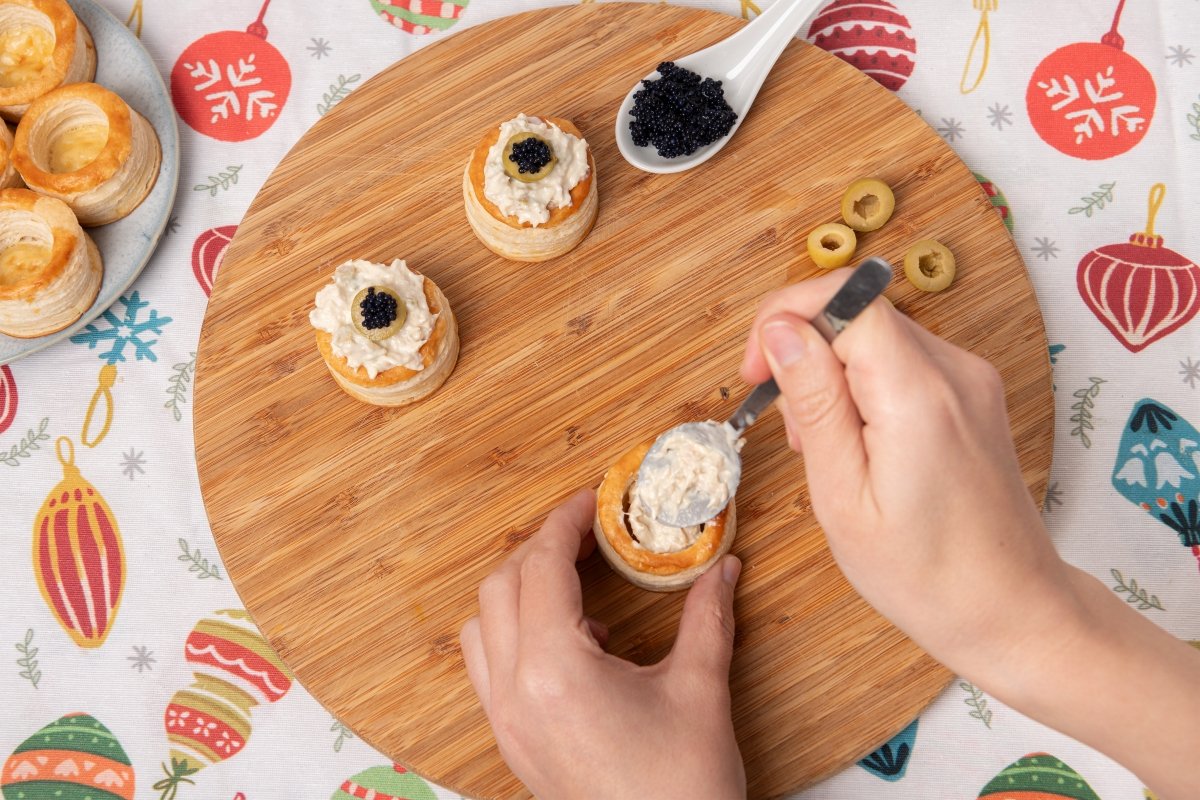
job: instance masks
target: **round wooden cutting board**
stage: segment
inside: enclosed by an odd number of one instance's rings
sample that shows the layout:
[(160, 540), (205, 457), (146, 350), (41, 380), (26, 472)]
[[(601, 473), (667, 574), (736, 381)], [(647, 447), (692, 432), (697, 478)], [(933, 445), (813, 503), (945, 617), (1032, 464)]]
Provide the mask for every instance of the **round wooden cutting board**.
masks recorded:
[[(614, 118), (621, 96), (662, 58), (706, 47), (738, 29), (741, 20), (679, 6), (604, 3), (530, 12), (465, 30), (404, 59), (357, 90), (309, 131), (265, 183), (229, 249), (204, 321), (197, 372), (195, 427), (200, 482), (222, 558), (249, 611), (306, 689), (367, 741), (424, 776), (471, 797), (528, 797), (501, 760), (464, 672), (457, 630), (477, 610), (476, 587), (564, 498), (598, 480), (622, 451), (676, 423), (728, 416), (748, 390), (736, 377), (744, 340), (760, 297), (816, 272), (804, 249), (809, 229), (838, 217), (841, 191), (853, 178), (875, 174), (894, 186), (898, 211), (884, 230), (860, 237), (859, 255), (879, 254), (897, 264), (912, 241), (936, 236), (958, 254), (960, 278), (943, 295), (922, 295), (898, 275), (888, 293), (897, 306), (942, 336), (991, 359), (1006, 378), (1008, 405), (1027, 484), (1040, 501), (1050, 464), (1053, 404), (1046, 341), (1036, 301), (1013, 241), (972, 174), (925, 123), (888, 92), (833, 56), (800, 42), (789, 45), (734, 140), (707, 165), (678, 175), (643, 174), (623, 162), (614, 143)], [(843, 768), (898, 732), (952, 677), (864, 603), (839, 574), (812, 513), (801, 460), (787, 449), (779, 416), (772, 411), (749, 433), (734, 550), (746, 564), (737, 599), (737, 642), (731, 677), (735, 720), (753, 798), (782, 796)], [(318, 354), (306, 315), (336, 264), (354, 257), (385, 261), (399, 256), (440, 284), (461, 324), (462, 350), (456, 371), (438, 394), (410, 408), (381, 409), (356, 402), (338, 390)], [(566, 116), (581, 128), (595, 153), (601, 208), (590, 237), (570, 255), (536, 265), (505, 262), (475, 240), (464, 216), (460, 181), (466, 158), (487, 128), (521, 111)], [(643, 664), (659, 660), (671, 647), (684, 596), (651, 594), (627, 585), (595, 557), (581, 568), (587, 612), (612, 626), (611, 651)]]

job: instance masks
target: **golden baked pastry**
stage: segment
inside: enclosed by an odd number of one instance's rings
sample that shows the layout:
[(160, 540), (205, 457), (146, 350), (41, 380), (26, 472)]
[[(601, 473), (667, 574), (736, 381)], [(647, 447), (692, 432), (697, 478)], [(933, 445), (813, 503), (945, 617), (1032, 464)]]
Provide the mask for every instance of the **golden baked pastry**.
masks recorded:
[[(595, 164), (591, 151), (578, 128), (568, 120), (554, 117), (521, 116), (488, 130), (471, 155), (463, 174), (463, 193), (468, 221), (480, 241), (498, 255), (513, 260), (534, 262), (546, 260), (568, 252), (579, 244), (590, 231), (598, 213), (598, 197)], [(510, 162), (507, 175), (498, 172), (511, 148), (514, 131), (519, 136), (545, 137), (552, 150), (552, 161), (540, 170), (526, 175), (517, 175)], [(501, 133), (508, 130), (507, 142), (500, 142)], [(489, 198), (489, 185), (499, 193)]]
[[(413, 403), (433, 393), (445, 382), (455, 367), (459, 351), (459, 340), (456, 320), (444, 295), (433, 281), (408, 269), (403, 261), (396, 260), (389, 266), (358, 260), (341, 265), (335, 273), (333, 281), (317, 294), (317, 306), (310, 315), (310, 321), (316, 329), (317, 346), (332, 376), (342, 389), (355, 398), (374, 405), (397, 406)], [(366, 290), (377, 287), (394, 292), (405, 305), (393, 335), (380, 340), (369, 339), (354, 323), (353, 314), (359, 310), (351, 305)], [(396, 339), (396, 346), (388, 349), (388, 339)], [(413, 296), (416, 290), (422, 295), (419, 299)]]
[(94, 83), (79, 83), (59, 87), (34, 101), (20, 121), (15, 134), (12, 160), (28, 188), (61, 199), (71, 207), (82, 225), (102, 225), (127, 216), (148, 196), (158, 177), (162, 150), (152, 125), (114, 93)]
[(681, 549), (664, 552), (655, 552), (642, 546), (635, 536), (630, 517), (638, 509), (631, 509), (636, 478), (643, 459), (653, 444), (652, 440), (638, 445), (627, 452), (607, 471), (597, 492), (597, 509), (594, 525), (594, 531), (599, 550), (607, 562), (628, 581), (644, 589), (666, 592), (687, 588), (730, 549), (736, 534), (736, 502), (731, 499), (727, 507), (713, 519), (701, 526), (690, 543)]
[(23, 182), (16, 170), (11, 157), (13, 142), (13, 135), (7, 124), (0, 122), (0, 189), (24, 186)]
[(32, 338), (59, 331), (76, 321), (94, 302), (102, 282), (103, 266), (98, 248), (81, 227), (69, 207), (59, 200), (38, 195), (26, 189), (10, 188), (0, 191), (0, 333), (19, 338)]
[(61, 85), (93, 81), (96, 69), (96, 50), (90, 33), (65, 0), (0, 0), (0, 115), (11, 121), (18, 121), (33, 101)]

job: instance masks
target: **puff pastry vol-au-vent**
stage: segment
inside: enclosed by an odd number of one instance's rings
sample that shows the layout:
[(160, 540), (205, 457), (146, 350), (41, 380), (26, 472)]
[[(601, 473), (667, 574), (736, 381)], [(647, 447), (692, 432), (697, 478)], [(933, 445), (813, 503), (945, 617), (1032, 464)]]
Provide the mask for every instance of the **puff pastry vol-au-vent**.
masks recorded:
[(316, 331), (317, 346), (337, 384), (352, 397), (375, 406), (399, 406), (415, 402), (437, 391), (453, 371), (460, 350), (457, 323), (444, 294), (432, 280), (408, 268), (404, 261), (396, 259), (389, 265), (354, 259), (336, 267), (331, 282), (319, 290), (309, 319)]
[(594, 525), (595, 537), (601, 554), (614, 570), (631, 583), (647, 590), (665, 592), (687, 588), (730, 549), (736, 535), (736, 507), (733, 499), (714, 519), (694, 528), (676, 528), (657, 522), (642, 506), (637, 495), (637, 473), (652, 444), (652, 440), (638, 445), (627, 452), (607, 471), (597, 491), (597, 509)]
[(479, 240), (495, 253), (507, 259), (532, 262), (550, 259), (572, 250), (587, 236), (595, 221), (599, 205), (594, 158), (580, 130), (567, 119), (520, 115), (488, 130), (471, 155), (463, 174), (463, 193), (468, 221)]
[(13, 134), (6, 124), (0, 121), (0, 189), (24, 186), (23, 182), (16, 170), (11, 157), (13, 144)]
[(0, 0), (0, 116), (15, 122), (25, 113), (30, 103), (61, 85), (93, 81), (96, 69), (96, 53), (91, 34), (65, 0)]
[(102, 259), (96, 245), (82, 229), (68, 206), (57, 199), (41, 196), (24, 189), (11, 188), (0, 191), (0, 333), (19, 338), (31, 338), (59, 331), (78, 320), (94, 301), (99, 291), (103, 275)]
[(148, 196), (157, 179), (161, 162), (161, 145), (151, 124), (116, 94), (94, 83), (77, 83), (57, 88), (34, 101), (17, 126), (11, 159), (26, 185), (35, 191), (63, 200), (72, 208), (82, 225), (97, 226), (126, 217)]

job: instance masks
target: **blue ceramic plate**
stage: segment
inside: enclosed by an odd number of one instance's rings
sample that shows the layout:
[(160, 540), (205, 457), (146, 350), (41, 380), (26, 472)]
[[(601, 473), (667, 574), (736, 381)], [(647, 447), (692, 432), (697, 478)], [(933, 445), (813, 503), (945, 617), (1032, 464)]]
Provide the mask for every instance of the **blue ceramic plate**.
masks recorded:
[(151, 57), (131, 30), (93, 0), (68, 0), (80, 20), (88, 27), (94, 39), (98, 58), (96, 82), (117, 93), (133, 108), (148, 119), (158, 136), (162, 151), (162, 161), (157, 182), (146, 200), (128, 217), (107, 225), (86, 229), (95, 241), (103, 257), (105, 272), (97, 299), (78, 321), (60, 332), (33, 339), (17, 339), (0, 334), (0, 365), (20, 358), (72, 335), (110, 306), (133, 283), (150, 259), (166, 226), (175, 198), (179, 172), (179, 137), (176, 118), (169, 92)]

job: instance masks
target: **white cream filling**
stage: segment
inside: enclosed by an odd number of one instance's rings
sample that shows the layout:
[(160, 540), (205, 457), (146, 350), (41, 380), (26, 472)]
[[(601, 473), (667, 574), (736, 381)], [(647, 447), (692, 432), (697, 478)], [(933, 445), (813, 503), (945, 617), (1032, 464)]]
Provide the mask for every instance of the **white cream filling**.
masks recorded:
[(659, 522), (646, 510), (645, 505), (639, 493), (639, 483), (635, 480), (629, 488), (629, 505), (627, 513), (628, 526), (637, 546), (654, 553), (668, 553), (681, 551), (694, 543), (700, 533), (702, 526), (693, 526), (685, 528), (672, 527)]
[[(500, 125), (499, 139), (489, 150), (484, 165), (484, 195), (506, 216), (516, 217), (520, 222), (536, 226), (549, 221), (551, 209), (571, 205), (570, 191), (589, 173), (586, 141), (537, 118), (519, 114), (516, 118)], [(512, 178), (505, 173), (502, 161), (504, 148), (513, 135), (526, 132), (533, 133), (545, 140), (554, 152), (557, 162), (549, 174), (538, 181), (527, 183)]]
[[(431, 334), (436, 315), (431, 313), (424, 293), (424, 278), (408, 269), (404, 261), (396, 259), (389, 266), (355, 258), (337, 267), (330, 283), (319, 290), (316, 296), (316, 306), (308, 317), (313, 327), (331, 334), (331, 349), (334, 355), (345, 358), (351, 368), (364, 367), (372, 380), (381, 372), (399, 365), (417, 371), (423, 370), (423, 362), (419, 351)], [(373, 341), (362, 335), (353, 324), (351, 304), (358, 291), (369, 286), (382, 286), (393, 290), (403, 301), (407, 309), (406, 319), (399, 331), (384, 340)]]
[[(691, 495), (698, 494), (713, 498), (723, 507), (729, 499), (728, 482), (731, 477), (730, 464), (722, 452), (711, 445), (678, 431), (672, 431), (666, 435), (659, 447), (663, 458), (654, 467), (642, 470), (643, 485), (640, 496), (646, 507), (657, 516), (675, 516)], [(727, 431), (732, 449), (740, 451), (740, 442), (734, 441), (732, 430), (720, 425), (722, 431)]]

